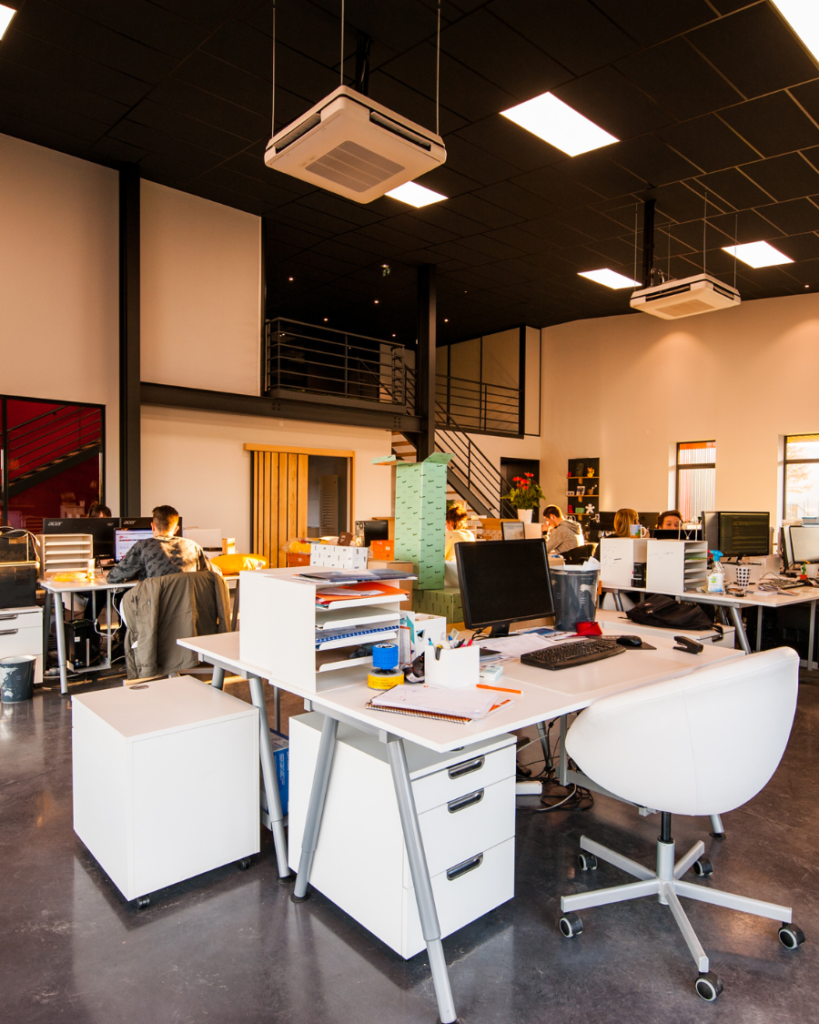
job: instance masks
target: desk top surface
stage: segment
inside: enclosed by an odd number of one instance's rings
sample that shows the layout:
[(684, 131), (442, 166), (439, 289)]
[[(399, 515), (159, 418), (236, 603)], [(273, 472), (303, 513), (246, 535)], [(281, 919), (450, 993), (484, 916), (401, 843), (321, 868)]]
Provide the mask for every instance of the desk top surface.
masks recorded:
[(778, 593), (758, 591), (752, 587), (742, 596), (731, 594), (713, 594), (701, 592), (660, 591), (630, 586), (620, 586), (603, 583), (603, 591), (616, 591), (644, 593), (660, 593), (685, 600), (724, 606), (751, 607), (772, 607), (776, 608), (803, 603), (819, 602), (819, 587), (810, 586), (795, 588)]
[[(463, 725), (397, 714), (367, 710), (365, 705), (375, 692), (363, 681), (341, 685), (318, 693), (288, 684), (280, 687), (311, 702), (316, 710), (327, 708), (368, 731), (384, 731), (441, 753), (582, 709), (601, 697), (667, 679), (688, 674), (695, 669), (715, 662), (744, 656), (742, 652), (723, 647), (708, 646), (697, 656), (673, 650), (673, 637), (651, 637), (658, 650), (626, 650), (625, 654), (575, 668), (553, 671), (535, 668), (513, 661), (504, 662), (504, 675), (496, 685), (521, 690), (520, 694), (497, 693), (498, 699), (511, 698), (513, 703), (484, 719)], [(240, 634), (234, 632), (179, 640), (180, 644), (225, 667), (267, 679), (274, 685), (280, 685), (266, 668), (244, 662), (240, 656)], [(604, 627), (605, 632), (622, 633), (624, 629)]]

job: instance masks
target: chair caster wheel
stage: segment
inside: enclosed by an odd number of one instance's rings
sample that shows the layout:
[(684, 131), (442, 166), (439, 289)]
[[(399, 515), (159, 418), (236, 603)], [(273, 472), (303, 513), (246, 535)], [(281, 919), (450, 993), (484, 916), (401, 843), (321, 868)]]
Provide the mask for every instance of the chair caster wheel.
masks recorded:
[(238, 870), (245, 871), (250, 868), (252, 862), (251, 858), (245, 858), (237, 862)]
[(704, 856), (696, 861), (693, 866), (694, 874), (700, 877), (710, 876), (714, 871), (712, 863), (708, 857)]
[(140, 911), (145, 909), (150, 906), (151, 901), (149, 896), (144, 896), (138, 898), (133, 901), (133, 905), (136, 910)]
[(561, 917), (558, 923), (558, 927), (565, 938), (572, 938), (582, 933), (583, 929), (581, 918), (575, 912), (569, 912)]
[(723, 984), (720, 978), (713, 971), (708, 973), (700, 974), (695, 983), (695, 989), (698, 996), (705, 1001), (712, 1002), (716, 1001), (718, 997), (723, 990)]
[(582, 871), (597, 870), (598, 866), (598, 861), (595, 855), (587, 853), (580, 853), (578, 856), (578, 862), (579, 866)]
[(805, 935), (799, 927), (791, 924), (783, 924), (780, 928), (778, 932), (779, 939), (784, 947), (791, 950), (795, 949), (800, 945), (805, 942)]

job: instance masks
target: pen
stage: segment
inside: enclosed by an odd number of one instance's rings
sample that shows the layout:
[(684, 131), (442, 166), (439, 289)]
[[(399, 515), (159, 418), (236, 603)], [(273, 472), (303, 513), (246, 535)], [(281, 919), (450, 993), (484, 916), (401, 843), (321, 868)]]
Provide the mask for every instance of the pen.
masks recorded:
[(481, 689), (488, 690), (518, 694), (522, 694), (522, 691), (516, 689), (493, 686), (478, 683), (476, 687)]

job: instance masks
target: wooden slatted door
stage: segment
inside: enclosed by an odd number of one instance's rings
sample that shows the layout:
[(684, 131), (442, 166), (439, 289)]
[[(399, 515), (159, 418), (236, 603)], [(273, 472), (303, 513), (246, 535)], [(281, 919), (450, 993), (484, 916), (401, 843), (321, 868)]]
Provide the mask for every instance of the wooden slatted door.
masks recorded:
[(252, 454), (252, 526), (253, 552), (264, 555), (270, 567), (286, 567), (286, 555), (281, 549), (288, 539), (307, 535), (308, 472), (308, 453), (253, 449)]

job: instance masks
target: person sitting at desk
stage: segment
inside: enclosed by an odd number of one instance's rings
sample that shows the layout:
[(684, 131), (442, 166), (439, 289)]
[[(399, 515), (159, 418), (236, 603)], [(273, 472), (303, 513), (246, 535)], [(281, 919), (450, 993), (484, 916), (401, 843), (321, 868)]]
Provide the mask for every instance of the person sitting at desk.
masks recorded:
[(677, 530), (681, 528), (683, 524), (682, 514), (678, 509), (665, 511), (659, 515), (657, 520), (656, 529), (661, 530)]
[(109, 507), (98, 502), (94, 502), (90, 507), (88, 511), (88, 518), (101, 518), (108, 519), (112, 517), (111, 511)]
[(465, 529), (464, 525), (467, 519), (467, 513), (464, 505), (456, 504), (446, 511), (445, 561), (455, 562), (455, 545), (462, 542), (474, 542), (476, 538), (473, 532)]
[[(639, 527), (639, 514), (636, 510), (629, 508), (621, 508), (615, 513), (614, 524), (615, 536), (619, 538), (631, 538), (636, 535), (632, 531), (633, 526)], [(641, 536), (641, 527), (636, 536)]]
[(200, 545), (191, 539), (174, 536), (180, 514), (171, 506), (163, 505), (152, 509), (152, 538), (136, 541), (122, 560), (109, 571), (107, 579), (109, 583), (125, 582), (134, 579), (142, 580), (177, 573), (209, 570), (219, 572), (211, 564)]
[(584, 541), (582, 528), (579, 523), (565, 519), (560, 507), (556, 505), (547, 505), (543, 512), (544, 527), (548, 530), (546, 543), (547, 553), (557, 555), (569, 550), (583, 545)]

